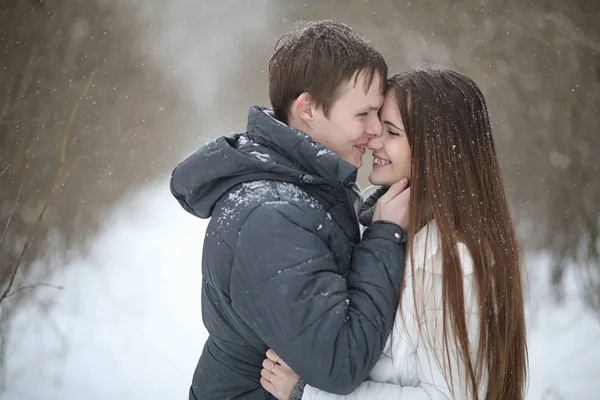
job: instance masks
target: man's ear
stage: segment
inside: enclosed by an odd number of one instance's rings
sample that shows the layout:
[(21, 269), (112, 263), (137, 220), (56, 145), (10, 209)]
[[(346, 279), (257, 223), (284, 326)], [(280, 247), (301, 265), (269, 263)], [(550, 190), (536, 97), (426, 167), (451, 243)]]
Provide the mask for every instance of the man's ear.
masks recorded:
[(294, 111), (299, 119), (300, 119), (306, 124), (310, 126), (315, 119), (316, 103), (313, 97), (309, 93), (305, 92), (298, 96), (295, 101), (293, 105)]

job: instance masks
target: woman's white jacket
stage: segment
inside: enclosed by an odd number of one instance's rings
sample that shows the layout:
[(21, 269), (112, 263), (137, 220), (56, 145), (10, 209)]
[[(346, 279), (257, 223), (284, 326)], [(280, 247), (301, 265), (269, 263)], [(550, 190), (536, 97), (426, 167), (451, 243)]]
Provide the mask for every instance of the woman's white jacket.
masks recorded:
[[(407, 258), (404, 279), (404, 290), (393, 328), (381, 357), (366, 380), (351, 394), (344, 396), (327, 393), (307, 385), (304, 390), (303, 400), (371, 399), (418, 400), (459, 399), (473, 399), (474, 397), (466, 387), (465, 369), (453, 340), (448, 341), (452, 370), (451, 386), (447, 383), (443, 372), (445, 367), (436, 360), (443, 360), (442, 297), (442, 257), (436, 224), (432, 221), (415, 235), (414, 244), (414, 274), (411, 265), (411, 254)], [(465, 245), (459, 242), (458, 248), (463, 275), (463, 283), (465, 299), (465, 311), (471, 354), (474, 362), (478, 346), (479, 334), (479, 310), (474, 279), (472, 259)], [(477, 398), (484, 399), (487, 388), (487, 371), (484, 370)], [(415, 299), (417, 303), (420, 324), (426, 323), (425, 329), (420, 330), (415, 315)]]

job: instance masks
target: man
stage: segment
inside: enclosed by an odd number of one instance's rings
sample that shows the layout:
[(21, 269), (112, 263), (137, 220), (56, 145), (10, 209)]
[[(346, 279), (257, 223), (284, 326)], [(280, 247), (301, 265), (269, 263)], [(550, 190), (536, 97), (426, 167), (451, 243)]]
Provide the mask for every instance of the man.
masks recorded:
[(377, 221), (365, 231), (361, 242), (356, 210), (360, 197), (353, 188), (368, 138), (382, 134), (378, 111), (382, 104), (387, 66), (382, 56), (371, 44), (344, 25), (330, 21), (311, 22), (280, 39), (269, 64), (269, 93), (273, 111), (259, 107), (250, 108), (246, 133), (220, 138), (204, 146), (174, 170), (171, 185), (172, 193), (186, 210), (202, 219), (211, 217), (204, 243), (202, 265), (203, 284), (202, 291), (203, 322), (210, 334), (193, 378), (189, 399), (273, 399), (260, 385), (259, 378), (266, 350), (270, 347), (312, 386), (337, 394), (348, 394), (363, 381), (380, 356), (392, 326), (404, 264), (406, 235), (400, 225), (408, 220), (408, 190), (403, 192), (406, 182), (393, 186), (378, 204)]

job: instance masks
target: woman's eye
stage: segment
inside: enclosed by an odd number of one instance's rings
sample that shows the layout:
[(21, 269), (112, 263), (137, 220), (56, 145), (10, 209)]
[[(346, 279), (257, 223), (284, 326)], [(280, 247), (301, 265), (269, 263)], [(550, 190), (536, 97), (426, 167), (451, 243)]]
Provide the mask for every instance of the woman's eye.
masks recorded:
[(387, 132), (391, 135), (396, 136), (400, 136), (400, 133), (390, 130), (387, 130)]

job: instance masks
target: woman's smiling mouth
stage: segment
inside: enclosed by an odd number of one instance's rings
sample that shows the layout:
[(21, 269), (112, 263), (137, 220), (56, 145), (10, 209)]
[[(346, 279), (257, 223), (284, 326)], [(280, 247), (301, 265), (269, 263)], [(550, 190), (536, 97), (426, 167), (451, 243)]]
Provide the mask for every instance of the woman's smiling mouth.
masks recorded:
[(373, 156), (373, 164), (379, 166), (385, 166), (391, 164), (391, 161), (386, 159), (381, 158), (377, 156)]

